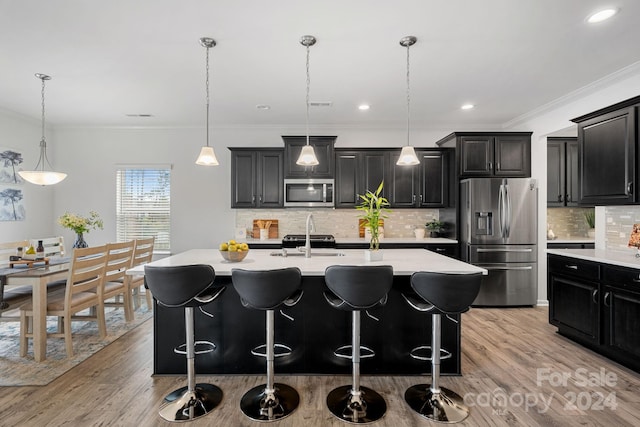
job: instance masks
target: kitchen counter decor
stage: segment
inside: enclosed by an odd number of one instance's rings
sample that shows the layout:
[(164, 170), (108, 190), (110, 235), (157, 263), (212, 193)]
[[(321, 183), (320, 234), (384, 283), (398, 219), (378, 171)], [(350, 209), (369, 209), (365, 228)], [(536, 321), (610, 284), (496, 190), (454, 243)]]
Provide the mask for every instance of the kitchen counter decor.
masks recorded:
[(94, 211), (90, 211), (88, 217), (84, 217), (74, 213), (65, 212), (62, 216), (58, 218), (58, 223), (65, 228), (70, 229), (76, 233), (77, 237), (72, 248), (85, 248), (89, 246), (84, 239), (84, 233), (86, 233), (93, 229), (103, 229), (103, 222), (98, 213)]
[(391, 210), (387, 208), (390, 205), (387, 199), (381, 195), (383, 187), (384, 181), (382, 181), (375, 192), (367, 191), (365, 195), (359, 195), (361, 203), (355, 208), (362, 212), (361, 219), (364, 220), (363, 226), (371, 232), (370, 245), (369, 250), (365, 250), (365, 258), (369, 261), (377, 261), (382, 260), (382, 254), (379, 249), (380, 227), (380, 221), (388, 216), (385, 214)]

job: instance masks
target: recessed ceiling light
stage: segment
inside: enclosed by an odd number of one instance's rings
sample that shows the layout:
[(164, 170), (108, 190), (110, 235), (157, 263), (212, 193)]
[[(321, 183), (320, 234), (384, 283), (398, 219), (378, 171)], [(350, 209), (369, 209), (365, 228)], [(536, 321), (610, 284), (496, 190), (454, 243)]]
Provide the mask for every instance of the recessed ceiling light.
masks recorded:
[(588, 24), (589, 23), (596, 23), (601, 22), (610, 18), (615, 15), (618, 11), (618, 9), (613, 8), (609, 8), (594, 13), (590, 15), (587, 19)]
[(271, 107), (269, 105), (263, 104), (260, 104), (256, 105), (256, 108), (260, 110), (269, 110)]
[(358, 109), (361, 110), (368, 110), (370, 109), (370, 105), (366, 104), (362, 104), (358, 106)]
[(461, 109), (466, 110), (473, 109), (475, 107), (474, 104), (467, 103), (469, 104), (465, 104), (461, 106)]

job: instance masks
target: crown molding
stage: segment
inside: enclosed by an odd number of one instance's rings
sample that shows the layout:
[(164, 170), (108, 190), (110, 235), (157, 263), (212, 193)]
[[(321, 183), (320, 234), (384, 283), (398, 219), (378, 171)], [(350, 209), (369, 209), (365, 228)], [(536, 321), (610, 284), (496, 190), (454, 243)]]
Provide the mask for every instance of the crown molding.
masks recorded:
[(502, 128), (514, 128), (535, 118), (593, 94), (614, 84), (624, 80), (631, 76), (640, 75), (640, 60), (578, 89), (539, 107), (529, 112), (519, 116), (503, 124)]

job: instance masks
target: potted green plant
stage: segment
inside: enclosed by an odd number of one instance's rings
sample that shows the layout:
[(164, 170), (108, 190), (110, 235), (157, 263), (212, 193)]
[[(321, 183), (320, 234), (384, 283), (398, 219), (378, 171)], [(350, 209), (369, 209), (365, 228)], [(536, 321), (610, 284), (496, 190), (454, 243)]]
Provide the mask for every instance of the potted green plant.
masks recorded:
[(431, 219), (433, 220), (426, 222), (425, 227), (429, 230), (430, 234), (430, 237), (438, 237), (440, 232), (441, 232), (444, 227), (444, 222), (435, 219)]
[(584, 217), (588, 227), (587, 235), (592, 238), (595, 237), (595, 212), (592, 208), (588, 210), (584, 211)]
[(387, 208), (390, 205), (387, 199), (381, 195), (384, 181), (382, 181), (375, 192), (367, 191), (365, 195), (359, 195), (361, 202), (356, 208), (362, 213), (359, 218), (363, 219), (363, 226), (370, 231), (371, 236), (369, 249), (365, 253), (366, 260), (382, 260), (382, 254), (379, 248), (379, 242), (380, 220), (387, 217), (386, 213), (391, 211)]

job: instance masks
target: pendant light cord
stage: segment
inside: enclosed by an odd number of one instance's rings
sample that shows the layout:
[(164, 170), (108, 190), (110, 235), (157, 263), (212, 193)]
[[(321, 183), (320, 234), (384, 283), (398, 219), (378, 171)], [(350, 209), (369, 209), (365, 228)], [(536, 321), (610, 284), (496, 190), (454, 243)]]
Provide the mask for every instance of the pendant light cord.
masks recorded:
[(209, 78), (209, 51), (210, 49), (207, 45), (206, 50), (206, 85), (205, 83), (206, 89), (206, 144), (209, 148), (209, 126), (210, 104), (210, 92), (209, 85), (210, 87)]
[(308, 43), (306, 46), (306, 145), (310, 145), (309, 128), (309, 103), (310, 81), (310, 65), (309, 67), (310, 59), (310, 47)]
[(407, 146), (411, 145), (410, 144), (409, 132), (410, 130), (410, 57), (409, 52), (410, 46), (408, 43), (406, 47), (407, 51), (406, 60), (407, 65), (406, 74), (406, 90), (407, 112)]

